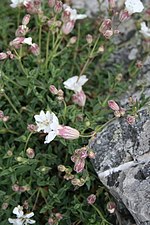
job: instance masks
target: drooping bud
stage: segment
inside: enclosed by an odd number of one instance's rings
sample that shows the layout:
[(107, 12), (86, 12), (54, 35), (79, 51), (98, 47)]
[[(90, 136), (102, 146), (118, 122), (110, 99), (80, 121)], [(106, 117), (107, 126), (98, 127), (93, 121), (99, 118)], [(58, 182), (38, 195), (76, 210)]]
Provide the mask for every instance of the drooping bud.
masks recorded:
[(115, 111), (119, 111), (120, 108), (119, 107), (117, 103), (113, 100), (109, 100), (108, 102), (108, 106), (113, 110)]
[(4, 210), (6, 210), (8, 208), (8, 204), (9, 203), (5, 202), (3, 203), (1, 208)]
[(62, 32), (67, 35), (68, 34), (73, 30), (75, 23), (74, 21), (68, 21), (68, 22), (63, 24), (62, 28)]
[(116, 4), (115, 0), (108, 0), (109, 6), (110, 10), (111, 9), (115, 8)]
[(95, 203), (96, 199), (96, 195), (92, 194), (88, 196), (87, 200), (88, 204), (93, 205)]
[(56, 0), (55, 7), (54, 5), (54, 10), (56, 13), (60, 13), (62, 11), (63, 5), (62, 1)]
[(56, 213), (55, 216), (58, 220), (61, 220), (63, 217), (61, 213)]
[(122, 22), (127, 21), (130, 17), (130, 15), (127, 10), (121, 10), (119, 14), (119, 18), (120, 22)]
[(27, 129), (31, 132), (37, 132), (37, 126), (33, 124), (28, 124)]
[(107, 205), (107, 210), (110, 212), (108, 213), (112, 213), (111, 214), (115, 212), (116, 208), (116, 206), (115, 202), (108, 202)]
[(15, 34), (16, 37), (21, 37), (26, 35), (29, 30), (27, 26), (25, 25), (20, 25), (16, 31)]
[(89, 150), (88, 153), (88, 157), (91, 159), (95, 159), (95, 153), (91, 150)]
[(15, 192), (19, 192), (19, 187), (20, 189), (19, 185), (15, 184), (13, 185), (12, 186), (12, 190)]
[(127, 118), (127, 123), (131, 125), (135, 123), (135, 116), (128, 115)]
[(59, 165), (58, 168), (58, 169), (60, 172), (64, 172), (66, 169), (67, 168), (63, 165)]
[(78, 172), (76, 173), (81, 173), (83, 171), (85, 164), (85, 159), (78, 159), (75, 163), (74, 167), (74, 171)]
[(83, 90), (81, 90), (81, 91), (74, 94), (73, 93), (72, 100), (73, 102), (81, 107), (84, 107), (86, 100), (86, 96)]
[(28, 14), (27, 14), (23, 17), (22, 21), (22, 25), (26, 25), (25, 26), (29, 23), (31, 16)]
[(106, 30), (105, 34), (104, 32), (103, 34), (106, 39), (109, 39), (113, 34), (113, 30)]
[(64, 126), (60, 125), (58, 129), (58, 135), (64, 138), (65, 139), (71, 140), (79, 138), (80, 134), (79, 131), (73, 128), (68, 126)]
[(57, 95), (58, 94), (58, 90), (57, 89), (54, 85), (50, 85), (49, 90), (52, 94)]
[(3, 60), (8, 58), (8, 55), (6, 53), (2, 52), (0, 54), (0, 60)]
[(111, 30), (112, 22), (110, 19), (105, 19), (102, 23), (99, 29), (100, 32), (104, 34), (107, 30)]
[(34, 150), (32, 148), (28, 148), (26, 151), (26, 153), (29, 159), (30, 157), (30, 159), (34, 158), (35, 154)]
[(41, 53), (40, 52), (39, 46), (35, 43), (33, 43), (29, 49), (32, 54), (36, 56), (37, 56)]
[(70, 38), (69, 43), (71, 44), (75, 44), (77, 40), (77, 38), (78, 37), (74, 36)]

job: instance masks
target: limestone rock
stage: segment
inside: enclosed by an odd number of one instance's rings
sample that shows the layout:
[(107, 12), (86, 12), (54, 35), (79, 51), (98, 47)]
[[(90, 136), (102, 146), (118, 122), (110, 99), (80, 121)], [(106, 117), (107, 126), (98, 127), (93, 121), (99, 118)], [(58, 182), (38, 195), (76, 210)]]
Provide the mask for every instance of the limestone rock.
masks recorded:
[[(106, 126), (102, 131), (98, 133), (94, 140), (92, 139), (89, 144), (89, 147), (95, 151), (96, 157), (93, 161), (94, 167), (102, 183), (107, 187), (110, 192), (118, 202), (122, 202), (126, 207), (129, 211), (133, 217), (137, 225), (150, 225), (150, 102), (148, 101), (146, 105), (138, 112), (138, 116), (135, 123), (131, 125), (127, 123), (126, 118), (121, 118), (115, 119)], [(123, 100), (121, 101), (124, 106), (128, 97), (134, 94), (136, 98), (140, 101), (143, 93), (148, 97), (150, 97), (150, 57), (148, 57), (144, 65), (138, 80), (132, 89), (132, 90), (128, 91)], [(131, 225), (133, 223), (126, 223)]]

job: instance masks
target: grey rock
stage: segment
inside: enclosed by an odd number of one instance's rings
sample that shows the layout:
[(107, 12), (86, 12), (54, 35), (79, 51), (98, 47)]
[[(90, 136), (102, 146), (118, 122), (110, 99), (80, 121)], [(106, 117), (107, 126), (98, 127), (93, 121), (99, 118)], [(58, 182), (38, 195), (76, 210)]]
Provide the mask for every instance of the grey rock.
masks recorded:
[[(96, 157), (93, 161), (94, 167), (99, 177), (101, 182), (105, 185), (118, 203), (122, 202), (129, 211), (133, 217), (137, 225), (150, 225), (150, 102), (148, 101), (146, 105), (138, 112), (138, 116), (135, 123), (131, 125), (127, 123), (126, 118), (116, 118), (111, 122), (100, 132), (99, 132), (95, 138), (90, 140), (89, 147), (95, 151)], [(122, 100), (122, 105), (126, 105), (126, 101), (130, 95), (135, 94), (135, 97), (140, 101), (143, 93), (148, 97), (150, 97), (150, 57), (148, 57), (138, 78), (136, 83), (132, 88), (133, 91), (129, 90)], [(122, 224), (134, 224), (130, 221), (124, 223), (122, 219)]]

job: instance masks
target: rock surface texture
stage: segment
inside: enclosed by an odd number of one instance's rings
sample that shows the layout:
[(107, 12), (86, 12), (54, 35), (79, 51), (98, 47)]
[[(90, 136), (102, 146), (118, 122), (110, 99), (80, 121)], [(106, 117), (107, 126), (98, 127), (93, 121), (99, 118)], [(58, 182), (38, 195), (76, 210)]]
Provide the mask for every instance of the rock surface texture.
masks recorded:
[[(138, 117), (135, 123), (131, 125), (127, 123), (126, 118), (121, 118), (115, 119), (111, 122), (99, 133), (97, 135), (94, 140), (91, 140), (89, 144), (90, 148), (96, 152), (96, 157), (93, 161), (94, 167), (102, 183), (108, 188), (110, 192), (118, 202), (122, 202), (126, 207), (129, 211), (133, 217), (137, 225), (150, 225), (150, 104), (148, 101), (144, 108), (141, 109), (138, 113)], [(134, 88), (132, 90), (133, 93), (129, 92), (122, 101), (125, 105), (125, 99), (133, 94), (140, 100), (141, 94), (145, 93), (146, 97), (150, 97), (150, 56), (146, 61), (144, 65), (138, 80), (137, 81)], [(134, 224), (132, 223), (126, 223), (121, 224)]]

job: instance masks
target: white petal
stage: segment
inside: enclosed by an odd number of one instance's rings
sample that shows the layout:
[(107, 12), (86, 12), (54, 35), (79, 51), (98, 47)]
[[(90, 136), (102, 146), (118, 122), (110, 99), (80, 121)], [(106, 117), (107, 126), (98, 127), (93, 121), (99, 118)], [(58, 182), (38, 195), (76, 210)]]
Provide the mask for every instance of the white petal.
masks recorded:
[(23, 218), (28, 218), (26, 219), (33, 217), (34, 215), (34, 213), (33, 212), (25, 214)]
[(28, 218), (27, 223), (32, 224), (33, 224), (37, 221), (29, 219)]
[(82, 19), (87, 18), (87, 15), (85, 14), (78, 14), (76, 18), (77, 19)]
[(23, 225), (23, 222), (19, 219), (12, 219), (10, 218), (8, 219), (9, 223), (16, 225)]
[(18, 218), (22, 217), (24, 213), (23, 211), (23, 207), (19, 205), (13, 209), (13, 214), (17, 215)]
[(32, 38), (30, 37), (27, 38), (26, 37), (22, 43), (30, 45), (32, 45)]
[(47, 143), (49, 143), (56, 137), (57, 133), (54, 131), (50, 131), (52, 132), (49, 132), (45, 139), (45, 143), (44, 141), (45, 145)]

